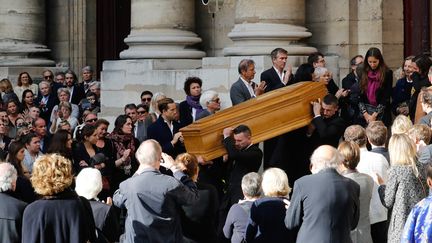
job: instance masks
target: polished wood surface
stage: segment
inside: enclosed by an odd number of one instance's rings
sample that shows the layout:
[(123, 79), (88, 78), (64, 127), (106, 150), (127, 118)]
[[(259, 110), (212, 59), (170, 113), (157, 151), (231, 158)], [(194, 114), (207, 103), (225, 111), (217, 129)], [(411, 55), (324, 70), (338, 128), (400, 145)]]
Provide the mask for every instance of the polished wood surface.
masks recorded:
[(252, 137), (253, 143), (258, 143), (304, 126), (308, 125), (312, 119), (312, 110), (310, 102), (323, 97), (327, 94), (327, 90), (325, 86), (322, 82), (302, 82), (290, 86), (275, 90), (219, 112), (215, 114), (199, 120), (180, 130), (184, 138), (187, 151), (198, 156), (202, 156), (206, 160), (210, 160), (221, 156), (226, 153), (222, 143), (223, 137), (222, 132), (225, 127), (235, 127), (241, 124), (249, 126), (252, 131)]

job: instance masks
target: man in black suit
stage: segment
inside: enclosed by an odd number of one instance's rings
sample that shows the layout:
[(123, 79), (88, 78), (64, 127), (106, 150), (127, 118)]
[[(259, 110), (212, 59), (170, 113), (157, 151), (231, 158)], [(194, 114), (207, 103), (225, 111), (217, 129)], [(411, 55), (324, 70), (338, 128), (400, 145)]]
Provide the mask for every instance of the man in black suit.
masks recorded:
[(50, 125), (50, 117), (53, 109), (55, 105), (59, 104), (59, 102), (58, 98), (56, 94), (52, 94), (51, 91), (52, 91), (50, 83), (46, 81), (41, 81), (39, 84), (39, 89), (40, 91), (35, 103), (40, 109), (40, 117), (44, 119), (48, 125), (49, 123)]
[(71, 70), (67, 70), (65, 74), (65, 84), (66, 88), (68, 88), (70, 92), (70, 97), (69, 102), (73, 103), (74, 104), (79, 105), (82, 99), (86, 98), (86, 97), (83, 84), (78, 84), (77, 81), (77, 77), (75, 73)]
[(286, 214), (285, 221), (286, 227), (291, 230), (298, 230), (297, 238), (297, 242), (347, 243), (352, 242), (350, 236), (350, 231), (356, 228), (359, 218), (359, 200), (360, 186), (355, 182), (340, 175), (336, 170), (343, 160), (342, 156), (335, 148), (328, 145), (324, 145), (315, 150), (311, 158), (311, 170), (313, 174), (302, 177), (295, 182), (292, 198)]
[(21, 242), (21, 234), (22, 218), (24, 210), (27, 204), (11, 196), (10, 193), (14, 191), (16, 187), (17, 173), (15, 169), (12, 164), (8, 163), (0, 163), (0, 229), (0, 242)]
[[(285, 49), (281, 48), (276, 48), (271, 52), (272, 66), (270, 69), (264, 71), (261, 75), (261, 80), (265, 81), (266, 85), (265, 92), (269, 92), (279, 88), (285, 87), (289, 82), (292, 78), (290, 65), (286, 71), (285, 69), (288, 57), (288, 53)], [(273, 166), (282, 167), (281, 162), (282, 164), (281, 158), (286, 157), (283, 150), (287, 149), (282, 144), (278, 146), (278, 143), (282, 143), (278, 139), (288, 139), (292, 134), (288, 133), (281, 136), (266, 140), (264, 143), (264, 167), (265, 169)], [(282, 149), (274, 150), (277, 148), (281, 148)]]
[(282, 48), (275, 48), (271, 53), (271, 57), (273, 66), (269, 69), (264, 71), (261, 75), (261, 80), (266, 82), (267, 88), (266, 86), (265, 92), (269, 92), (276, 89), (281, 88), (286, 86), (292, 78), (291, 67), (289, 66), (285, 69), (288, 57), (288, 54), (286, 50)]
[(224, 139), (223, 142), (228, 154), (229, 163), (232, 163), (230, 175), (228, 183), (227, 197), (228, 201), (228, 210), (229, 207), (243, 198), (243, 193), (241, 187), (241, 181), (243, 176), (250, 172), (257, 172), (260, 168), (263, 155), (257, 144), (252, 144), (251, 129), (245, 125), (240, 125), (235, 128), (228, 127), (223, 130)]
[(262, 94), (263, 94), (266, 87), (266, 82), (261, 81), (259, 85), (256, 84), (252, 81), (255, 75), (255, 64), (253, 60), (249, 59), (244, 59), (239, 62), (238, 71), (240, 75), (239, 79), (231, 86), (230, 91), (230, 96), (233, 106)]
[(177, 110), (175, 102), (170, 98), (164, 98), (158, 102), (158, 108), (161, 112), (161, 114), (157, 120), (152, 124), (148, 127), (147, 134), (147, 139), (153, 139), (157, 141), (161, 146), (163, 152), (168, 154), (174, 158), (180, 153), (185, 152), (185, 148), (183, 144), (184, 138), (183, 140), (182, 134), (179, 130), (180, 125), (176, 120)]
[(310, 139), (310, 150), (311, 152), (321, 145), (330, 145), (336, 148), (338, 146), (340, 138), (343, 134), (346, 127), (345, 121), (339, 116), (338, 111), (338, 100), (333, 94), (329, 94), (324, 97), (322, 102), (312, 102), (314, 117), (312, 121), (307, 130), (307, 135)]

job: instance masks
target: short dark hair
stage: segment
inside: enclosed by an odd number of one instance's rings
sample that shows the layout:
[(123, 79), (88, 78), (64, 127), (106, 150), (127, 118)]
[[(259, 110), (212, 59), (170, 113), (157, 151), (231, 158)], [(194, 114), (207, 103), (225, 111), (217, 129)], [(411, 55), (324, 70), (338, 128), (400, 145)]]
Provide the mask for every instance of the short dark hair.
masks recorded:
[(102, 124), (106, 125), (107, 126), (111, 125), (110, 124), (107, 120), (103, 119), (99, 119), (95, 122), (94, 126), (97, 128)]
[(333, 105), (337, 106), (338, 104), (338, 100), (335, 95), (331, 94), (327, 94), (323, 99), (323, 103), (327, 105)]
[(153, 93), (151, 91), (147, 90), (146, 90), (142, 92), (140, 97), (144, 96), (145, 95), (151, 95), (149, 96), (153, 97)]
[(238, 72), (240, 75), (242, 71), (247, 71), (248, 67), (253, 64), (255, 64), (255, 62), (251, 59), (245, 59), (241, 60), (238, 66)]
[(315, 69), (312, 64), (306, 63), (304, 63), (299, 66), (294, 76), (294, 78), (295, 82), (308, 81), (312, 81), (312, 74), (314, 73)]
[(184, 83), (184, 89), (185, 93), (189, 96), (191, 95), (190, 92), (190, 87), (193, 83), (197, 83), (201, 88), (202, 84), (202, 80), (200, 78), (196, 77), (190, 77), (186, 78), (186, 79)]
[(20, 140), (20, 142), (21, 140), (23, 144), (30, 144), (31, 140), (35, 137), (39, 137), (34, 133), (33, 132), (29, 133), (23, 136)]
[(320, 52), (313, 52), (315, 53), (311, 53), (308, 57), (307, 61), (308, 63), (314, 65), (312, 64), (318, 62), (318, 60), (320, 56), (323, 57), (325, 56)]
[(353, 66), (357, 64), (356, 61), (357, 58), (363, 58), (363, 56), (361, 55), (357, 55), (353, 57), (350, 61), (350, 65)]
[(288, 54), (287, 50), (286, 50), (282, 48), (277, 48), (273, 50), (270, 55), (271, 55), (272, 60), (276, 59), (277, 58), (277, 54), (282, 53), (288, 55)]
[(137, 110), (140, 108), (142, 108), (146, 111), (148, 112), (149, 110), (149, 106), (145, 104), (141, 104), (137, 105)]
[(158, 104), (158, 108), (161, 113), (166, 110), (168, 109), (168, 104), (175, 103), (173, 99), (169, 98), (163, 98), (165, 99), (161, 99), (157, 104)]
[(241, 125), (237, 126), (237, 127), (233, 129), (233, 133), (236, 134), (244, 133), (250, 136), (252, 135), (251, 131), (249, 127), (245, 125)]
[(135, 109), (136, 111), (137, 107), (134, 103), (129, 103), (131, 104), (126, 104), (124, 108), (124, 111), (126, 111), (126, 109)]

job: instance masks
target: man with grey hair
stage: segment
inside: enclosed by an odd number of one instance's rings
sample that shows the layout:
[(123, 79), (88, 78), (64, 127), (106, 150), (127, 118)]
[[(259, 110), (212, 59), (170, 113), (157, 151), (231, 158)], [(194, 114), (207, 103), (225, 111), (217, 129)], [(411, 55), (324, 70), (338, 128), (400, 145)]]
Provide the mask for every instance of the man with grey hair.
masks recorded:
[(196, 116), (196, 120), (209, 116), (220, 110), (220, 99), (217, 92), (212, 90), (207, 90), (201, 94), (199, 102), (202, 107), (205, 108), (203, 111)]
[[(195, 203), (198, 199), (198, 192), (195, 183), (186, 175), (182, 171), (179, 164), (176, 164), (170, 156), (162, 152), (162, 148), (157, 141), (150, 139), (143, 142), (138, 149), (136, 153), (136, 157), (140, 164), (139, 168), (133, 177), (121, 183), (119, 189), (114, 193), (113, 202), (117, 207), (126, 208), (128, 212), (125, 225), (125, 232), (123, 242), (154, 242), (158, 243), (173, 242), (181, 242), (183, 237), (181, 227), (179, 210), (180, 206)], [(171, 170), (174, 176), (165, 175), (160, 173), (159, 169), (161, 165)], [(162, 157), (164, 162), (161, 162)]]
[(27, 204), (11, 196), (10, 193), (14, 191), (16, 187), (17, 173), (14, 167), (10, 163), (6, 163), (2, 162), (0, 165), (0, 229), (0, 242), (21, 242), (21, 236), (22, 216), (25, 208)]
[(231, 86), (230, 91), (230, 96), (233, 106), (250, 99), (263, 94), (266, 87), (266, 81), (261, 81), (259, 85), (258, 85), (252, 81), (255, 75), (255, 64), (253, 60), (249, 59), (244, 59), (239, 62), (238, 71), (240, 75), (239, 79)]
[(91, 66), (86, 66), (82, 68), (82, 82), (84, 89), (85, 93), (87, 93), (88, 92), (90, 83), (92, 83), (94, 81), (93, 78), (93, 70)]
[(285, 222), (287, 228), (291, 230), (298, 230), (297, 238), (297, 242), (308, 242), (341, 243), (352, 242), (350, 236), (350, 231), (356, 228), (359, 218), (359, 200), (360, 186), (355, 182), (339, 174), (336, 169), (342, 161), (342, 157), (338, 151), (333, 147), (328, 145), (324, 145), (317, 148), (313, 153), (311, 157), (311, 170), (313, 174), (302, 177), (295, 182), (292, 199), (286, 213)]
[(250, 210), (254, 201), (261, 197), (261, 184), (262, 178), (257, 172), (251, 172), (243, 176), (241, 183), (241, 187), (244, 195), (244, 200), (240, 200), (239, 203), (234, 204), (230, 209), (223, 228), (223, 232), (225, 237), (232, 240), (230, 242), (242, 242), (243, 238), (245, 234), (248, 223)]

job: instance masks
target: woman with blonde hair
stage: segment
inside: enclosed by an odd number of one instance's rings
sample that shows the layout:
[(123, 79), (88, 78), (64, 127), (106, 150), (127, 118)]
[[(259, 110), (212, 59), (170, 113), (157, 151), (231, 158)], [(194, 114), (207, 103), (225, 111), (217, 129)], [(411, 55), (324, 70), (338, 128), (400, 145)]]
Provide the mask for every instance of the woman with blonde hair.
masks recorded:
[(392, 208), (388, 232), (388, 242), (400, 242), (402, 232), (407, 218), (413, 206), (427, 195), (425, 188), (426, 188), (424, 180), (420, 175), (419, 170), (422, 170), (422, 165), (416, 161), (416, 148), (414, 142), (405, 134), (395, 134), (390, 138), (389, 145), (389, 150), (391, 166), (388, 172), (388, 180), (386, 185), (378, 175), (375, 179), (379, 185), (378, 191), (383, 205), (388, 208)]
[(369, 214), (371, 198), (372, 198), (372, 192), (374, 184), (372, 177), (368, 175), (363, 173), (359, 173), (356, 168), (360, 160), (360, 150), (359, 146), (355, 143), (351, 141), (344, 141), (338, 145), (338, 150), (343, 157), (343, 161), (338, 170), (340, 174), (355, 181), (360, 187), (360, 193), (359, 197), (360, 205), (360, 212), (359, 221), (356, 228), (351, 231), (351, 238), (353, 243), (372, 243), (371, 231)]
[(285, 172), (278, 168), (268, 168), (263, 174), (261, 187), (265, 197), (257, 200), (252, 204), (249, 223), (246, 230), (245, 238), (247, 242), (293, 242), (295, 241), (292, 234), (286, 227), (284, 222), (286, 211), (284, 200), (288, 200), (288, 196), (291, 191), (288, 182), (288, 178)]
[(64, 242), (79, 243), (88, 241), (95, 242), (95, 230), (94, 221), (88, 201), (84, 199), (80, 199), (71, 187), (73, 180), (72, 167), (71, 162), (62, 156), (55, 154), (47, 154), (39, 157), (35, 162), (33, 166), (31, 181), (36, 193), (41, 196), (41, 200), (37, 200), (26, 207), (23, 217), (22, 238), (22, 242)]
[(182, 220), (182, 226), (184, 238), (188, 240), (187, 242), (200, 242), (217, 243), (217, 224), (216, 224), (218, 212), (219, 204), (218, 194), (216, 189), (213, 185), (197, 182), (199, 169), (198, 165), (198, 161), (195, 155), (187, 153), (181, 153), (175, 160), (175, 164), (187, 175), (194, 181), (196, 182), (199, 196), (199, 200), (192, 204), (187, 206), (182, 206), (183, 212), (181, 220)]
[(408, 131), (413, 127), (413, 123), (412, 122), (407, 116), (403, 115), (398, 115), (394, 120), (392, 125), (391, 128), (391, 133), (394, 134), (408, 134)]

